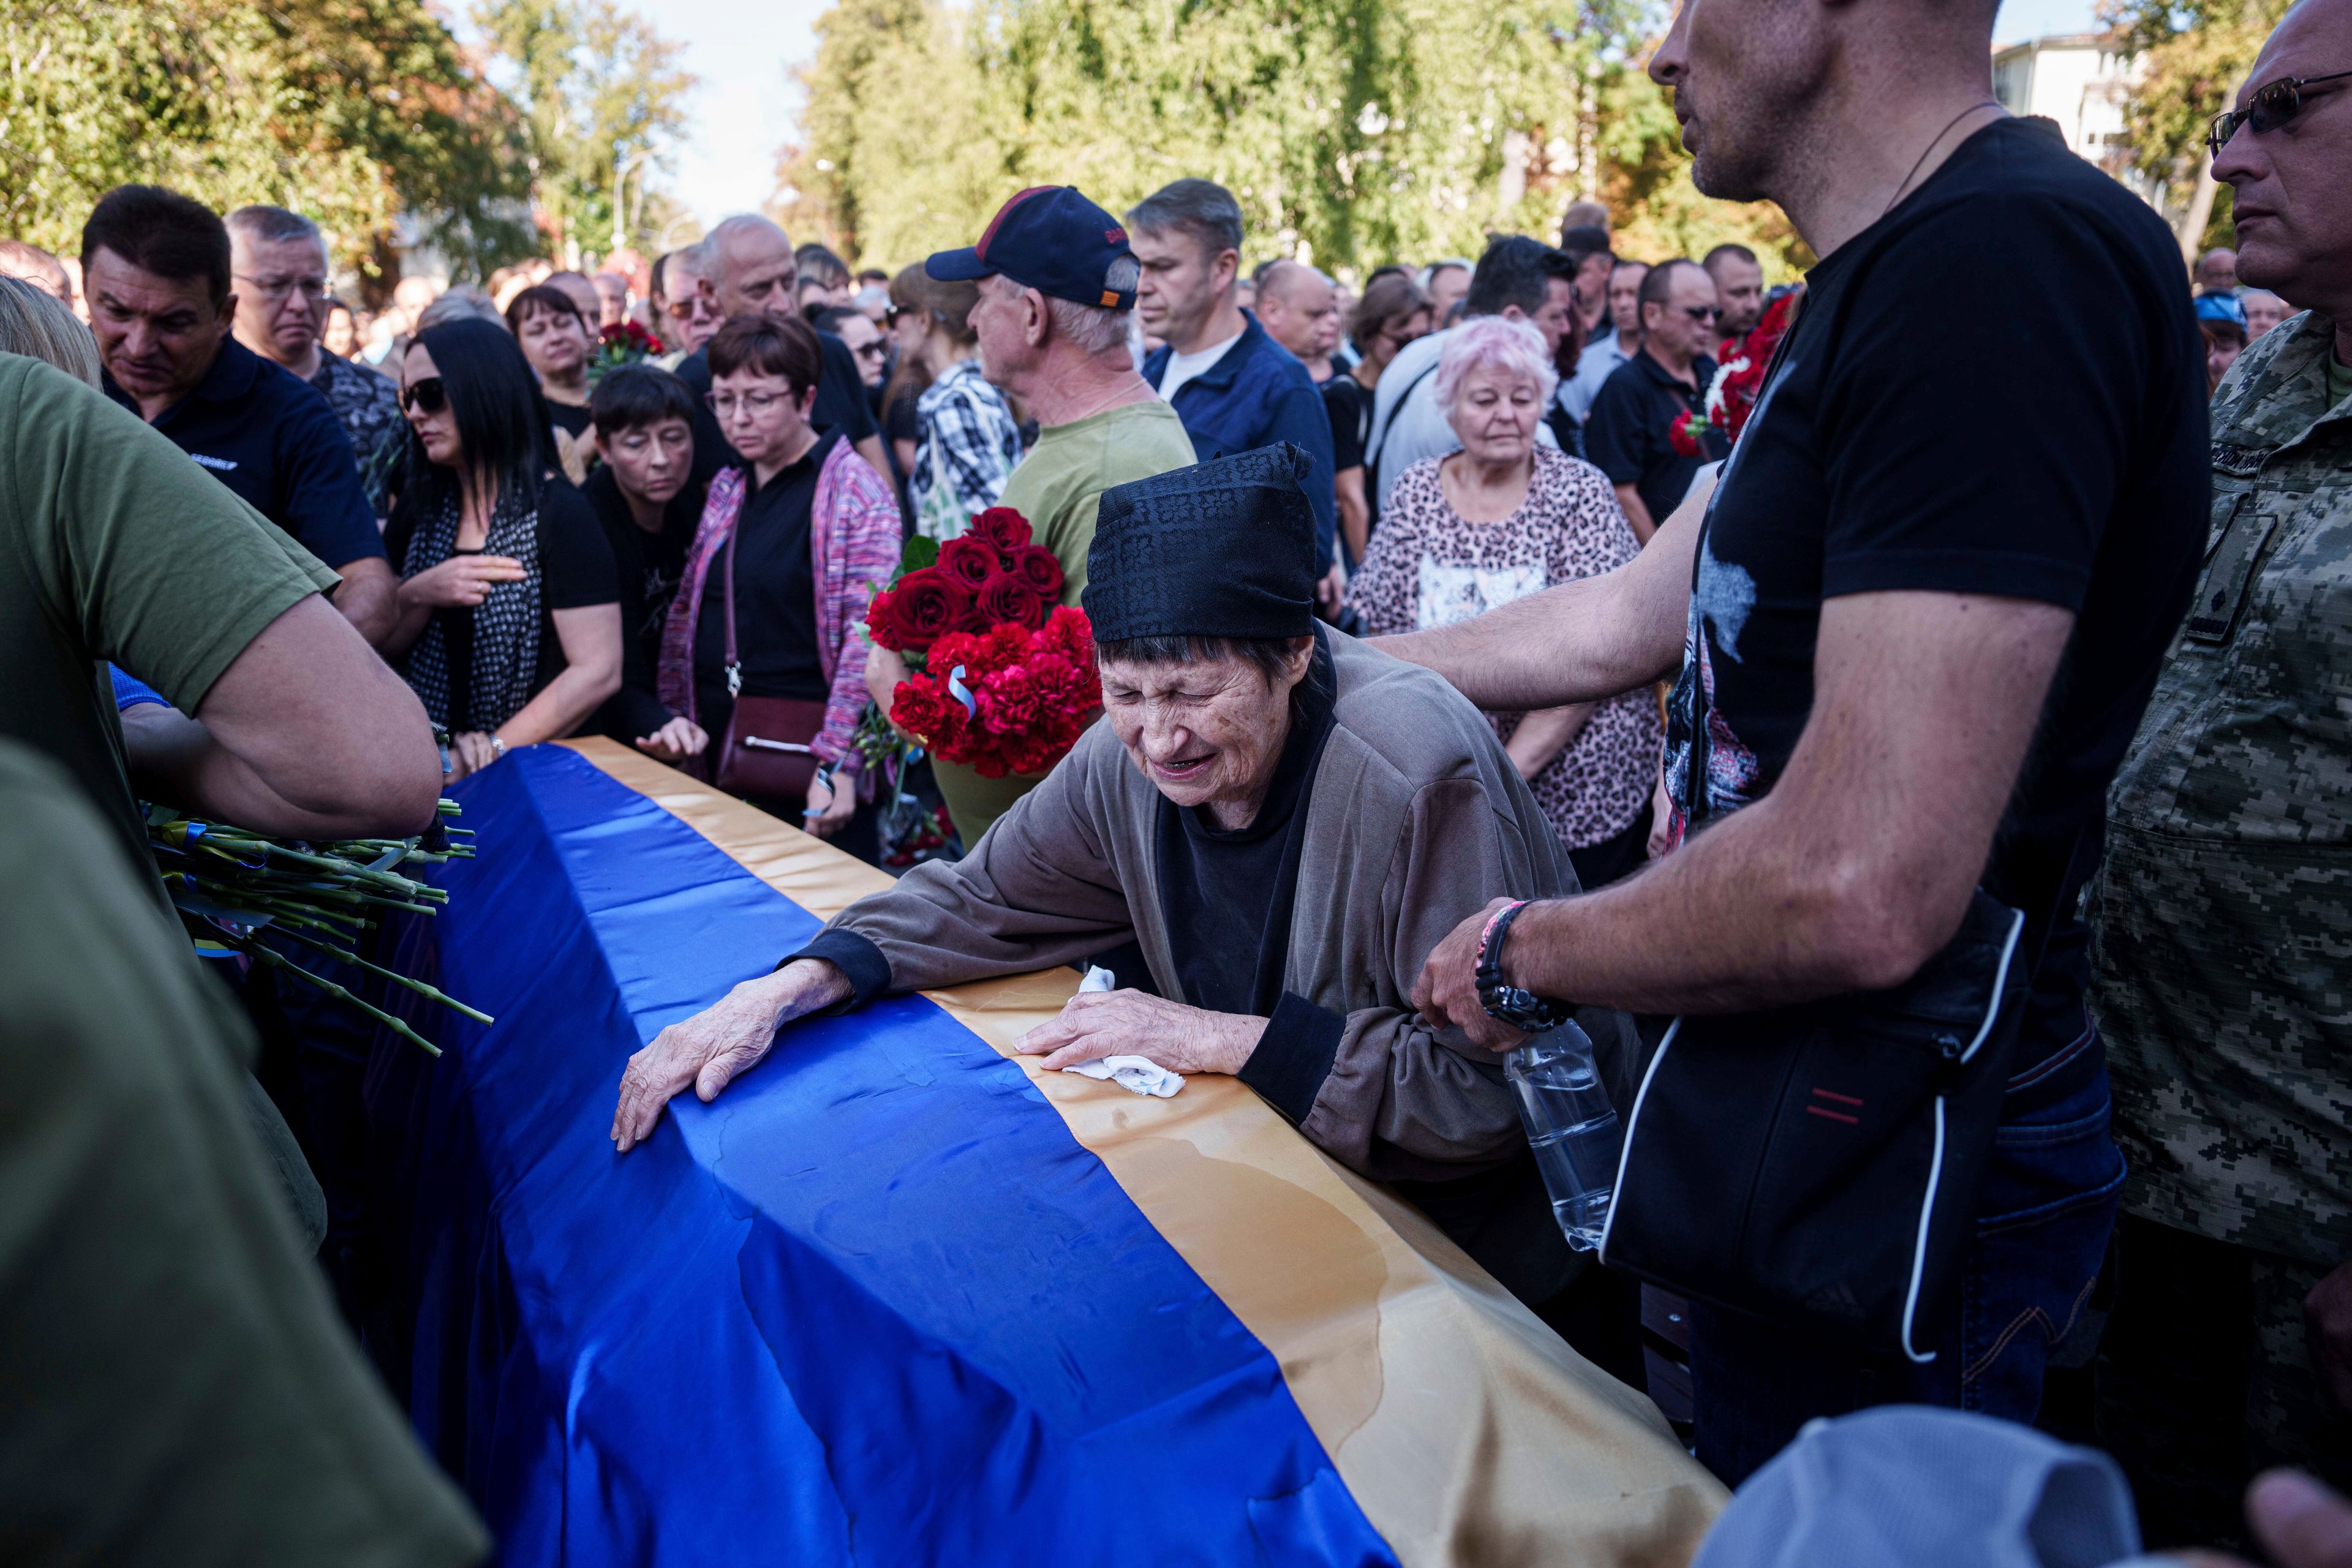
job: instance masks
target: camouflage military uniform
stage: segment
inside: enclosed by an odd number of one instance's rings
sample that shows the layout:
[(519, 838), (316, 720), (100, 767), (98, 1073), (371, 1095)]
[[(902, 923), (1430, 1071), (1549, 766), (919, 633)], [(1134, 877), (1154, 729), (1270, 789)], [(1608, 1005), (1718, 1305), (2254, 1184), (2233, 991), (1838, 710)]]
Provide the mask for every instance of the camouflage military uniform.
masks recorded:
[[(2302, 1293), (2352, 1254), (2352, 398), (2328, 405), (2333, 322), (2308, 312), (2277, 327), (2243, 353), (2211, 405), (2214, 499), (2205, 573), (2132, 749), (2111, 790), (2106, 859), (2087, 897), (2095, 967), (2092, 1005), (2109, 1046), (2116, 1136), (2132, 1163), (2125, 1212), (2189, 1237), (2127, 1229), (2120, 1242), (2119, 1343), (2150, 1345), (2167, 1332), (2180, 1340), (2172, 1366), (2102, 1364), (2101, 1436), (2117, 1447), (2146, 1504), (2163, 1508), (2201, 1479), (2233, 1521), (2242, 1468), (2211, 1446), (2241, 1443), (2247, 1465), (2289, 1459), (2340, 1473), (2352, 1427), (2326, 1400), (2308, 1359), (2301, 1319)], [(2199, 1340), (2187, 1295), (2151, 1322), (2149, 1291), (2221, 1291), (2214, 1279), (2134, 1277), (2132, 1236), (2174, 1276), (2233, 1274), (2219, 1343)], [(2243, 1428), (2186, 1391), (2198, 1364), (2233, 1363), (2239, 1343), (2242, 1345)]]

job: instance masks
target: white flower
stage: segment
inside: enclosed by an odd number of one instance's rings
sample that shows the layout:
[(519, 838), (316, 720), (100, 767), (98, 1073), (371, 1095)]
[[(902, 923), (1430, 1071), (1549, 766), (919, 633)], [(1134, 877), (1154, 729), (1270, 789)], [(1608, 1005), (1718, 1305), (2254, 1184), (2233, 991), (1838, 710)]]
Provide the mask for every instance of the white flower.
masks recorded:
[(1728, 377), (1746, 369), (1748, 362), (1743, 358), (1719, 365), (1706, 395), (1704, 406), (1708, 424), (1719, 426), (1719, 416), (1724, 406), (1725, 390)]

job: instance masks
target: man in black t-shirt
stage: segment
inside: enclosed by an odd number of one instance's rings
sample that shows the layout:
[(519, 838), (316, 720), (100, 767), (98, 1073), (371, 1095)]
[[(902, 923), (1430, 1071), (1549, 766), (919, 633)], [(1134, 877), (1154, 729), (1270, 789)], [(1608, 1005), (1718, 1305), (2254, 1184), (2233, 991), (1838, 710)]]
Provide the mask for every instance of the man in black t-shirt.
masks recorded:
[[(1955, 1290), (1919, 1305), (1912, 1338), (1931, 1360), (1869, 1352), (1853, 1333), (1808, 1321), (1767, 1323), (1694, 1303), (1690, 1316), (1698, 1456), (1728, 1482), (1752, 1472), (1811, 1418), (1885, 1401), (1938, 1403), (2030, 1421), (2050, 1355), (2076, 1325), (2100, 1267), (2123, 1170), (2108, 1137), (2105, 1061), (2085, 1016), (2074, 896), (2099, 853), (2106, 787), (2146, 704), (2200, 557), (2208, 474), (2201, 357), (2173, 237), (2147, 207), (2067, 149), (2046, 122), (2010, 119), (1990, 97), (1990, 7), (1904, 0), (1871, 6), (1685, 5), (1649, 68), (1674, 89), (1698, 187), (1713, 196), (1777, 199), (1821, 260), (1776, 370), (1710, 500), (1682, 504), (1633, 563), (1383, 647), (1438, 668), (1482, 707), (1521, 710), (1605, 698), (1677, 669), (1666, 764), (1675, 847), (1643, 875), (1522, 911), (1496, 957), (1503, 982), (1541, 995), (1652, 1014), (1751, 1014), (1901, 984), (1945, 949), (1979, 888), (2022, 913), (2032, 993)], [(1485, 920), (1472, 920), (1433, 951), (1414, 994), (1423, 1008), (1498, 1050), (1523, 1037), (1484, 1012), (1474, 976)], [(1706, 766), (1689, 776), (1703, 691)], [(2001, 311), (1952, 311), (1950, 300), (1998, 298)]]
[[(722, 218), (702, 243), (712, 270), (708, 279), (726, 317), (770, 310), (785, 317), (800, 314), (794, 297), (798, 268), (793, 245), (783, 230), (770, 220), (751, 214)], [(838, 336), (818, 332), (824, 364), (810, 421), (815, 427), (840, 431), (879, 475), (892, 472), (855, 357)], [(689, 493), (698, 498), (719, 469), (741, 462), (706, 405), (712, 383), (706, 349), (698, 349), (677, 364), (676, 373), (697, 399), (695, 468)]]
[(1719, 315), (1715, 285), (1707, 271), (1685, 258), (1660, 262), (1644, 276), (1637, 297), (1643, 328), (1642, 348), (1611, 374), (1594, 401), (1584, 430), (1587, 457), (1610, 479), (1638, 539), (1645, 541), (1683, 500), (1702, 464), (1723, 458), (1729, 449), (1721, 433), (1710, 427), (1704, 401), (1717, 367), (1707, 353)]

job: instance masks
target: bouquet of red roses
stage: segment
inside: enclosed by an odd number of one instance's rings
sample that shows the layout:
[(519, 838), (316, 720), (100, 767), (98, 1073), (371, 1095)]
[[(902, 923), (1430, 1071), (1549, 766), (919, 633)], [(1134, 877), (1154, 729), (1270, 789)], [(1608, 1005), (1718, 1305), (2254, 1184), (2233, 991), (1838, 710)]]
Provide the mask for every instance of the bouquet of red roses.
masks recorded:
[[(975, 517), (967, 533), (936, 546), (936, 558), (903, 571), (870, 605), (866, 623), (876, 644), (903, 655), (910, 673), (894, 690), (889, 721), (946, 761), (968, 763), (984, 778), (1045, 772), (1071, 748), (1101, 697), (1088, 624), (1083, 611), (1055, 605), (1063, 584), (1063, 571), (1053, 553), (1031, 542), (1031, 527), (1016, 510), (993, 507)], [(928, 539), (908, 542), (907, 562), (929, 553)]]
[(595, 353), (587, 368), (587, 375), (592, 386), (608, 371), (664, 353), (666, 350), (662, 341), (635, 321), (627, 321), (603, 328)]

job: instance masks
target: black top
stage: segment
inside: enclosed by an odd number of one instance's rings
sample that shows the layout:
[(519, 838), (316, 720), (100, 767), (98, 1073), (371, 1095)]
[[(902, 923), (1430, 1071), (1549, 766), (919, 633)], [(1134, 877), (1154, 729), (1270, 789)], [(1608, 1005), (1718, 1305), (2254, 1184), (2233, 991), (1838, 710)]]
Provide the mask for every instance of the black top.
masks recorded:
[[(541, 604), (540, 643), (530, 690), (534, 697), (567, 667), (552, 617), (553, 611), (616, 603), (619, 590), (611, 547), (592, 509), (579, 490), (559, 478), (546, 481), (541, 494), (537, 529)], [(473, 607), (442, 607), (434, 612), (443, 629), (448, 682), (448, 727), (452, 735), (478, 729), (470, 711), (474, 617)], [(404, 559), (421, 509), (414, 505), (397, 508), (383, 540), (395, 564)], [(480, 554), (478, 549), (454, 551), (455, 554)]]
[[(820, 331), (817, 335), (823, 353), (823, 368), (810, 422), (816, 429), (839, 431), (852, 444), (877, 434), (854, 355), (837, 335)], [(698, 504), (710, 479), (722, 468), (741, 466), (741, 458), (726, 439), (706, 400), (713, 384), (705, 346), (680, 362), (675, 372), (694, 395), (694, 468), (688, 489)]]
[(567, 433), (576, 441), (584, 437), (592, 426), (593, 422), (590, 406), (583, 405), (574, 405), (542, 397), (552, 425)]
[(1353, 375), (1343, 372), (1332, 375), (1320, 388), (1332, 432), (1335, 473), (1363, 467), (1374, 398)]
[(1647, 352), (1638, 352), (1612, 372), (1595, 398), (1582, 432), (1586, 456), (1615, 484), (1633, 483), (1654, 522), (1661, 525), (1681, 503), (1702, 464), (1727, 456), (1727, 444), (1720, 432), (1707, 431), (1705, 456), (1686, 456), (1675, 449), (1670, 432), (1677, 417), (1688, 411), (1696, 420), (1705, 418), (1705, 395), (1717, 371), (1715, 361), (1703, 355), (1693, 361), (1694, 387), (1679, 382)]
[(908, 392), (894, 399), (887, 407), (883, 422), (883, 432), (887, 441), (919, 441), (920, 427), (918, 405), (919, 393)]
[(1188, 1004), (1211, 1011), (1269, 1018), (1268, 1028), (1239, 1076), (1295, 1121), (1303, 1121), (1331, 1066), (1344, 1020), (1283, 990), (1297, 882), (1314, 778), (1333, 722), (1334, 677), (1327, 642), (1318, 629), (1309, 673), (1294, 693), (1291, 730), (1262, 806), (1248, 827), (1223, 830), (1206, 807), (1180, 808), (1164, 797), (1158, 801), (1156, 872), (1176, 973)]
[[(843, 434), (825, 430), (803, 457), (761, 486), (751, 475), (733, 537), (737, 639), (743, 695), (824, 702), (830, 693), (818, 655), (811, 531), (813, 503), (821, 468)], [(709, 563), (696, 626), (695, 673), (698, 721), (714, 739), (724, 734), (734, 706), (726, 683), (726, 553), (723, 550)]]
[[(1745, 429), (1716, 498), (1696, 568), (1693, 620), (1715, 705), (1706, 809), (1727, 812), (1769, 791), (1811, 714), (1819, 606), (1828, 596), (1896, 590), (1994, 595), (2060, 605), (2078, 616), (2027, 771), (2012, 798), (1984, 879), (1989, 891), (2028, 914), (2027, 953), (2037, 952), (2050, 910), (2067, 912), (2100, 845), (2105, 789), (2139, 721), (2201, 556), (2210, 479), (2203, 359), (2174, 237), (2150, 210), (2036, 121), (2010, 119), (1976, 133), (1904, 204), (1819, 264), (1773, 380)], [(2045, 1051), (2082, 1027), (2082, 933), (2062, 917), (2038, 969), (2025, 1049)], [(1668, 768), (1679, 794), (1686, 770), (1694, 695), (1687, 670), (1672, 700)], [(2000, 310), (1952, 310), (1952, 300), (1996, 299)], [(2038, 281), (2021, 292), (2004, 282), (2022, 275)]]
[(583, 489), (613, 552), (625, 641), (622, 687), (608, 701), (597, 722), (600, 731), (626, 742), (652, 733), (673, 716), (657, 696), (656, 684), (662, 633), (699, 519), (684, 489), (666, 508), (661, 531), (649, 534), (637, 526), (610, 467), (599, 466)]
[[(362, 558), (383, 558), (385, 552), (346, 428), (324, 395), (310, 384), (230, 338), (224, 338), (210, 370), (193, 393), (163, 413), (153, 425), (219, 480), (331, 568), (340, 570)], [(136, 414), (138, 403), (107, 376), (102, 384), (109, 396)]]

